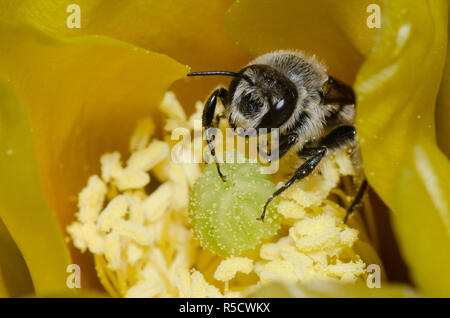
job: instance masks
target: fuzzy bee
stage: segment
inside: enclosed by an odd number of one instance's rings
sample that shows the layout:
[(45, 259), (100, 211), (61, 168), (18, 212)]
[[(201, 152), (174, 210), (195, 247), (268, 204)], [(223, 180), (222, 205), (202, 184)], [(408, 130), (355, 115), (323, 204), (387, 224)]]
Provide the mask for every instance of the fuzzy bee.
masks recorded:
[[(309, 175), (326, 155), (342, 147), (355, 143), (356, 130), (353, 125), (355, 109), (355, 94), (350, 86), (327, 74), (326, 68), (313, 57), (309, 57), (298, 51), (277, 51), (259, 56), (238, 72), (218, 71), (197, 72), (189, 73), (188, 76), (199, 76), (220, 75), (233, 77), (228, 90), (223, 87), (217, 88), (208, 99), (203, 110), (202, 122), (209, 148), (217, 166), (218, 173), (224, 182), (226, 177), (221, 173), (220, 166), (215, 154), (212, 136), (209, 130), (219, 123), (214, 122), (217, 100), (220, 99), (225, 108), (226, 116), (231, 127), (237, 129), (257, 131), (261, 128), (271, 129), (279, 128), (278, 158), (280, 158), (293, 148), (304, 161), (289, 180), (270, 197), (265, 204), (260, 219), (263, 220), (269, 203), (277, 196), (288, 188), (296, 181)], [(367, 187), (367, 181), (364, 179), (344, 219), (344, 223), (361, 199)]]

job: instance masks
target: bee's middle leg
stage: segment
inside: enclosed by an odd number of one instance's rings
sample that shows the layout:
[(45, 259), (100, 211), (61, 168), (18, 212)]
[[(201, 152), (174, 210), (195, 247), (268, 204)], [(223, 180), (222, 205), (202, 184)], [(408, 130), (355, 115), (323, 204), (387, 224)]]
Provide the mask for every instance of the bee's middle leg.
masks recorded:
[(295, 181), (300, 180), (309, 175), (315, 168), (326, 153), (326, 147), (321, 147), (319, 148), (310, 148), (312, 155), (312, 157), (307, 160), (296, 170), (294, 174), (283, 186), (273, 193), (271, 197), (267, 200), (264, 206), (262, 215), (260, 216), (259, 220), (263, 220), (265, 216), (267, 207), (272, 200), (290, 187)]
[(300, 157), (307, 160), (296, 170), (294, 174), (283, 186), (273, 193), (271, 197), (266, 202), (263, 209), (263, 212), (259, 219), (263, 220), (265, 216), (267, 207), (274, 198), (279, 195), (291, 186), (295, 181), (300, 180), (306, 177), (311, 173), (312, 173), (321, 160), (326, 154), (329, 151), (335, 150), (343, 146), (348, 144), (354, 140), (356, 133), (354, 126), (339, 126), (333, 130), (327, 135), (320, 139), (316, 147), (304, 148), (297, 153)]

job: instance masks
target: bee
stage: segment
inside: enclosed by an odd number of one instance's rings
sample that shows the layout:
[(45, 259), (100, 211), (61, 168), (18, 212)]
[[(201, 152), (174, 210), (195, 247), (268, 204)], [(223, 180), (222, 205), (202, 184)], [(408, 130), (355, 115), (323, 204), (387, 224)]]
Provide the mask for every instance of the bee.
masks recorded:
[[(355, 147), (356, 130), (353, 124), (355, 111), (355, 94), (351, 87), (339, 80), (327, 74), (326, 67), (314, 57), (307, 56), (301, 52), (283, 50), (269, 53), (259, 56), (238, 72), (216, 71), (192, 72), (187, 76), (210, 76), (217, 75), (233, 77), (228, 88), (220, 87), (215, 90), (206, 101), (202, 116), (202, 121), (208, 146), (216, 164), (218, 173), (225, 183), (226, 178), (222, 173), (215, 153), (211, 129), (218, 125), (218, 120), (214, 121), (217, 101), (219, 98), (225, 109), (225, 117), (233, 129), (257, 131), (261, 128), (272, 129), (279, 129), (278, 158), (280, 158), (292, 149), (304, 160), (288, 181), (268, 198), (259, 219), (263, 221), (267, 207), (273, 199), (291, 186), (295, 181), (303, 179), (313, 172), (323, 158), (337, 149), (351, 145)], [(364, 178), (344, 218), (344, 224), (355, 207), (361, 200), (367, 187), (367, 180)]]

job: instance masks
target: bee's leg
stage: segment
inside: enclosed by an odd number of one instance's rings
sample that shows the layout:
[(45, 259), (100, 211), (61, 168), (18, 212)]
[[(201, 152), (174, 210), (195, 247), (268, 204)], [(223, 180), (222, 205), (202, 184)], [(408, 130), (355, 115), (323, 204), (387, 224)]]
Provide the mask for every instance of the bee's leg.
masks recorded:
[(215, 126), (218, 127), (219, 127), (221, 119), (225, 119), (226, 118), (226, 114), (223, 112), (224, 113), (217, 114), (215, 118)]
[(271, 197), (267, 200), (264, 206), (263, 212), (259, 219), (259, 220), (263, 220), (265, 216), (267, 206), (273, 199), (291, 186), (295, 181), (300, 180), (309, 175), (319, 163), (326, 153), (327, 149), (324, 147), (320, 147), (318, 148), (310, 148), (311, 150), (312, 157), (307, 160), (296, 170), (294, 174), (283, 186), (273, 193)]
[(345, 225), (346, 221), (347, 223), (348, 218), (353, 211), (356, 206), (356, 205), (360, 203), (367, 188), (368, 184), (367, 179), (364, 179), (360, 186), (360, 187), (349, 208), (347, 209), (346, 214), (343, 221)]
[[(275, 152), (275, 156), (276, 156), (275, 160), (281, 159), (292, 147), (297, 141), (298, 139), (297, 134), (290, 134), (286, 135), (282, 135), (279, 137), (278, 148), (276, 148)], [(258, 150), (261, 156), (262, 157), (270, 162), (273, 161), (274, 150), (270, 150), (267, 152), (263, 152), (258, 145)]]
[(263, 220), (265, 215), (268, 204), (277, 196), (287, 189), (297, 180), (303, 179), (311, 173), (328, 151), (337, 149), (353, 141), (356, 134), (356, 129), (352, 126), (339, 126), (333, 130), (327, 135), (319, 140), (317, 147), (311, 148), (305, 148), (296, 153), (303, 158), (307, 158), (305, 162), (297, 169), (292, 177), (281, 188), (274, 192), (265, 204), (260, 220)]
[[(352, 126), (340, 126), (335, 129), (328, 135), (320, 140), (319, 144), (325, 146), (331, 150), (337, 149), (348, 144), (353, 141), (356, 134), (356, 129)], [(343, 222), (346, 223), (348, 218), (355, 208), (356, 206), (362, 199), (368, 184), (366, 179), (364, 179), (360, 186), (358, 191), (351, 204), (347, 210)]]
[(224, 88), (217, 88), (208, 99), (205, 105), (202, 116), (202, 126), (205, 127), (205, 135), (207, 142), (208, 146), (216, 164), (217, 170), (220, 177), (225, 182), (226, 178), (221, 172), (219, 163), (217, 158), (212, 140), (213, 132), (216, 128), (213, 123), (217, 101), (217, 98), (219, 98), (223, 101), (226, 101), (228, 94), (227, 90)]
[(331, 131), (329, 134), (319, 140), (318, 145), (325, 147), (330, 150), (336, 150), (344, 146), (346, 146), (353, 142), (356, 135), (356, 131), (354, 126), (348, 125), (343, 125), (345, 126), (340, 126)]

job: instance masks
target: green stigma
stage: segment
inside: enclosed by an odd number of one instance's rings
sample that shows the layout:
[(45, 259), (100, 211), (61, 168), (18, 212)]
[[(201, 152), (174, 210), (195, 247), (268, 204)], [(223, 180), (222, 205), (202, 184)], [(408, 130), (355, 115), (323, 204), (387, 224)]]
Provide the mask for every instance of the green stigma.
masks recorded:
[(255, 162), (251, 162), (245, 157), (235, 163), (227, 163), (220, 164), (221, 171), (227, 177), (224, 183), (219, 176), (215, 164), (207, 164), (194, 186), (189, 203), (189, 215), (194, 233), (202, 247), (220, 256), (240, 256), (243, 252), (253, 249), (263, 242), (276, 234), (281, 224), (281, 216), (277, 210), (277, 203), (275, 199), (268, 207), (264, 221), (257, 220), (261, 215), (265, 202), (272, 195), (276, 188), (269, 175), (261, 172), (261, 165)]

